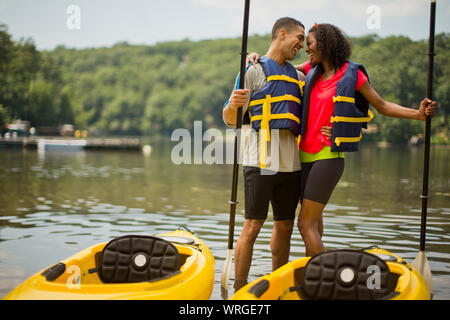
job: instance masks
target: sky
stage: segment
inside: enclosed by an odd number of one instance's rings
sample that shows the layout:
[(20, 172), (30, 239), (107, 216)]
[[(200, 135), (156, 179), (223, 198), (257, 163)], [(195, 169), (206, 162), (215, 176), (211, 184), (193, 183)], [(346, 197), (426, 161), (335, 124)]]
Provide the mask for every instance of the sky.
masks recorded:
[[(39, 50), (50, 50), (61, 44), (70, 48), (83, 48), (109, 46), (125, 41), (131, 44), (143, 44), (150, 45), (160, 42), (188, 39), (193, 40), (239, 37), (242, 31), (244, 0), (0, 0), (0, 24), (6, 24), (14, 40), (32, 38)], [(315, 23), (327, 22), (337, 25), (349, 36), (358, 36), (375, 33), (383, 37), (391, 35), (404, 35), (414, 40), (427, 39), (429, 32), (429, 0), (312, 0), (308, 1), (294, 0), (251, 0), (250, 11), (249, 34), (270, 34), (273, 23), (280, 17), (289, 16), (300, 20), (308, 29)], [(436, 33), (450, 32), (450, 0), (437, 0)]]

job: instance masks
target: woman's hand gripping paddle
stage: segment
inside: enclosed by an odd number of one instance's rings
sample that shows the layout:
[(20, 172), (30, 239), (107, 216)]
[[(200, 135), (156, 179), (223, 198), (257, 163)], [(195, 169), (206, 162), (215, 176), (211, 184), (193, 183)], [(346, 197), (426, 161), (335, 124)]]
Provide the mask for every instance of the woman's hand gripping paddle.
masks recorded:
[[(429, 172), (430, 146), (431, 121), (431, 117), (427, 115), (426, 124), (425, 140), (424, 161), (423, 184), (423, 189), (421, 197), (422, 201), (421, 227), (420, 240), (420, 250), (412, 265), (423, 277), (428, 287), (432, 299), (433, 293), (433, 285), (430, 265), (427, 259), (425, 252), (426, 221), (427, 217), (428, 184)], [(434, 41), (435, 27), (436, 5), (436, 0), (431, 0), (430, 19), (429, 51), (428, 53), (429, 57), (427, 91), (427, 97), (432, 100), (433, 63), (434, 55)]]

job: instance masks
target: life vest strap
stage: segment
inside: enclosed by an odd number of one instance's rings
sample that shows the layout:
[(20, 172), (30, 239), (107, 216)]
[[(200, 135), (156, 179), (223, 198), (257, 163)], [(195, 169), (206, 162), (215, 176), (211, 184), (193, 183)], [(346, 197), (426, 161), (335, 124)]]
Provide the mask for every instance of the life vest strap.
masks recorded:
[(269, 100), (270, 103), (272, 103), (284, 101), (292, 101), (296, 102), (300, 104), (301, 103), (300, 99), (294, 96), (287, 94), (285, 95), (272, 97), (269, 95), (264, 99), (252, 100), (249, 105), (249, 107), (262, 104)]
[(331, 123), (336, 122), (348, 122), (355, 123), (364, 122), (362, 123), (368, 122), (372, 120), (374, 116), (372, 112), (369, 109), (368, 111), (368, 117), (349, 117), (339, 116), (331, 117)]
[(285, 81), (295, 83), (299, 86), (302, 96), (303, 94), (303, 88), (305, 85), (305, 81), (301, 81), (294, 78), (290, 77), (286, 75), (273, 75), (268, 77), (267, 78), (266, 80), (267, 82), (272, 81)]
[(333, 103), (338, 102), (344, 102), (355, 103), (355, 98), (351, 97), (341, 96), (333, 96)]
[(249, 107), (262, 104), (262, 115), (257, 115), (249, 117), (252, 124), (254, 121), (261, 120), (260, 131), (260, 167), (265, 169), (266, 165), (266, 142), (271, 140), (270, 134), (270, 130), (269, 121), (276, 119), (287, 119), (292, 120), (300, 124), (300, 119), (295, 115), (290, 113), (274, 114), (271, 113), (271, 103), (279, 102), (284, 101), (294, 101), (300, 104), (300, 99), (291, 95), (287, 94), (282, 96), (271, 97), (270, 95), (266, 95), (266, 98), (264, 99), (255, 100), (250, 102)]
[(336, 137), (334, 143), (339, 147), (342, 142), (345, 143), (351, 143), (358, 142), (362, 139), (362, 135), (361, 133), (359, 137)]
[[(270, 120), (277, 119), (287, 119), (292, 120), (300, 124), (300, 119), (296, 116), (290, 113), (284, 113), (282, 114), (271, 114), (270, 116)], [(253, 121), (262, 120), (263, 120), (263, 115), (257, 115), (251, 117), (251, 124)]]

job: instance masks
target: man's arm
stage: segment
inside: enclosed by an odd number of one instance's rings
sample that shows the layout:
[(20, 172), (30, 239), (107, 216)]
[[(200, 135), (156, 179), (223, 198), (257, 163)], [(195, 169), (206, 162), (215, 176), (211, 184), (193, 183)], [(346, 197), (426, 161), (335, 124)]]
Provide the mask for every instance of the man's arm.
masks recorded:
[(298, 71), (304, 74), (305, 72), (304, 67), (303, 69), (303, 64), (298, 64), (300, 65), (294, 65), (294, 66), (297, 70)]
[(229, 100), (227, 106), (223, 110), (223, 118), (226, 124), (230, 126), (235, 126), (237, 121), (237, 109), (246, 105), (249, 99), (249, 95), (250, 89), (238, 89), (234, 90)]
[(233, 91), (230, 97), (226, 106), (223, 110), (223, 118), (225, 123), (229, 126), (235, 126), (237, 118), (237, 109), (242, 106), (243, 110), (242, 115), (243, 117), (248, 109), (248, 106), (251, 95), (254, 90), (256, 90), (263, 85), (258, 79), (265, 78), (263, 69), (260, 64), (257, 68), (249, 68), (246, 72), (244, 89), (236, 89), (240, 86), (238, 82), (240, 78), (239, 76), (237, 77)]
[[(297, 69), (297, 72), (298, 78), (300, 81), (304, 81), (305, 79), (305, 74), (303, 73), (304, 72)], [(296, 65), (295, 67), (297, 67)]]

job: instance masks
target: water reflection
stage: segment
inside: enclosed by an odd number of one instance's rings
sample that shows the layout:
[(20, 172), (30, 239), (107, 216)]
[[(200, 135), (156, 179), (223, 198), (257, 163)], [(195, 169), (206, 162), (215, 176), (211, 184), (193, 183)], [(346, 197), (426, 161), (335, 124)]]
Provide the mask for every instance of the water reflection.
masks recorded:
[[(30, 275), (93, 244), (126, 234), (156, 234), (170, 231), (187, 224), (209, 246), (216, 259), (216, 276), (212, 299), (220, 299), (220, 277), (222, 264), (225, 258), (228, 232), (228, 203), (231, 180), (231, 166), (185, 165), (177, 166), (170, 163), (170, 149), (164, 145), (154, 148), (150, 157), (138, 153), (104, 152), (49, 153), (42, 156), (30, 151), (1, 151), (0, 178), (0, 297)], [(411, 262), (417, 254), (420, 229), (420, 206), (422, 153), (421, 149), (381, 149), (366, 145), (361, 152), (346, 155), (346, 171), (324, 212), (324, 242), (327, 248), (360, 248), (377, 245), (400, 255)], [(450, 220), (448, 149), (433, 149), (431, 169), (429, 214), (427, 240), (427, 255), (430, 261), (435, 283), (435, 298), (450, 298)], [(271, 271), (270, 239), (273, 219), (270, 214), (255, 245), (250, 281)], [(236, 220), (235, 238), (239, 235), (243, 221), (243, 181), (241, 176), (239, 182), (239, 204)], [(291, 260), (305, 255), (303, 241), (295, 230), (292, 241)]]

